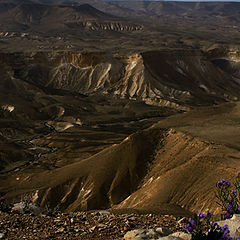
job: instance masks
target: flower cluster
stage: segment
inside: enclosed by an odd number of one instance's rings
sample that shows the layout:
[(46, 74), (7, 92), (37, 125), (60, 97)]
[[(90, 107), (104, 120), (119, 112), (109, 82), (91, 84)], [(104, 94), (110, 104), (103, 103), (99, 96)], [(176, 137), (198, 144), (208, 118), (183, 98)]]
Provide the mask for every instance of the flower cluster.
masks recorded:
[(210, 221), (213, 214), (208, 211), (206, 215), (201, 213), (197, 214), (198, 215), (195, 214), (193, 218), (189, 218), (187, 224), (182, 226), (184, 230), (188, 233), (191, 233), (192, 237), (192, 240), (230, 240), (232, 239), (229, 234), (230, 232), (227, 225), (222, 226), (221, 228), (216, 222)]
[(220, 179), (217, 183), (217, 187), (223, 188), (221, 187), (226, 188), (227, 188), (231, 186), (231, 183), (225, 179)]
[(217, 186), (216, 196), (218, 200), (217, 203), (221, 206), (223, 211), (224, 211), (224, 218), (227, 219), (231, 218), (235, 213), (240, 213), (240, 173), (239, 171), (236, 179), (233, 185), (236, 188), (234, 189), (230, 189), (231, 185), (231, 183), (225, 179), (221, 179), (221, 180), (217, 182), (216, 186)]

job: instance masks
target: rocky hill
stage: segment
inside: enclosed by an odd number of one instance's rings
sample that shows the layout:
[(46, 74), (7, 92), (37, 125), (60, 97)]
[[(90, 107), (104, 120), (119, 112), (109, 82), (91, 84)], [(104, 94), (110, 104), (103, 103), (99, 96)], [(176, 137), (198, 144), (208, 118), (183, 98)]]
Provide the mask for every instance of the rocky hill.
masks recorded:
[[(121, 210), (126, 208), (159, 213), (186, 214), (190, 211), (204, 210), (208, 208), (217, 212), (213, 191), (217, 178), (234, 176), (238, 169), (237, 165), (239, 142), (237, 131), (239, 110), (238, 98), (239, 94), (238, 64), (239, 54), (237, 49), (216, 49), (208, 52), (195, 51), (147, 52), (125, 55), (98, 53), (62, 52), (3, 53), (0, 56), (2, 81), (1, 86), (1, 147), (5, 150), (1, 152), (2, 164), (0, 192), (11, 199), (30, 197), (43, 206), (49, 205), (53, 209), (57, 208), (63, 211), (69, 211), (112, 208)], [(161, 121), (165, 117), (178, 112), (185, 112)]]
[(127, 55), (114, 55), (102, 53), (93, 53), (85, 54), (73, 52), (56, 52), (52, 54), (40, 53), (34, 53), (30, 56), (12, 55), (12, 65), (16, 77), (29, 83), (43, 87), (88, 95), (94, 95), (98, 94), (127, 99), (137, 100), (142, 101), (149, 105), (164, 106), (178, 110), (186, 110), (194, 106), (217, 104), (226, 101), (238, 100), (239, 92), (239, 67), (237, 63), (239, 56), (239, 51), (229, 50), (228, 52), (222, 51), (216, 54), (214, 52), (204, 53), (200, 51), (157, 51), (138, 53)]
[(16, 1), (10, 3), (0, 2), (0, 18), (1, 22), (0, 27), (0, 31), (17, 31), (17, 32), (26, 30), (35, 32), (39, 31), (42, 32), (55, 31), (55, 32), (71, 30), (72, 29), (99, 31), (135, 31), (143, 29), (141, 25), (131, 23), (118, 17), (115, 17), (109, 14), (104, 13), (88, 4), (83, 4), (78, 6), (54, 5), (37, 4), (32, 2), (14, 2)]

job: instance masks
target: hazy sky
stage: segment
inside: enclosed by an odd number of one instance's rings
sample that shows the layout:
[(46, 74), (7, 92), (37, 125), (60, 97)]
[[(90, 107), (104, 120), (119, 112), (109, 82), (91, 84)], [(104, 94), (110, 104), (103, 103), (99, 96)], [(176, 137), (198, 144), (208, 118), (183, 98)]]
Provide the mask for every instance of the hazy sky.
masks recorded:
[(240, 2), (240, 0), (100, 0), (103, 1), (135, 1), (133, 2), (142, 1), (176, 1), (191, 2)]
[(213, 2), (211, 1), (218, 2), (240, 2), (240, 0), (101, 0), (104, 1), (136, 1), (134, 2), (139, 1), (176, 1), (191, 2)]

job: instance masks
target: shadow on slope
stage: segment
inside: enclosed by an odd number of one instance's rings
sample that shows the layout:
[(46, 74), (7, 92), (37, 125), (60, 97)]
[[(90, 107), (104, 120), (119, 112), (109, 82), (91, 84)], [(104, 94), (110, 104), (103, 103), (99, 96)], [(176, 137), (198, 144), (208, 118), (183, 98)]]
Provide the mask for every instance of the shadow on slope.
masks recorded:
[[(205, 108), (187, 113), (176, 115), (160, 122), (145, 130), (136, 133), (127, 138), (120, 144), (112, 146), (95, 155), (80, 162), (54, 170), (35, 175), (19, 173), (7, 179), (8, 184), (2, 179), (1, 192), (8, 192), (7, 197), (14, 198), (29, 194), (43, 206), (48, 203), (52, 208), (56, 207), (66, 211), (87, 210), (104, 208), (123, 209), (134, 209), (140, 211), (151, 211), (168, 214), (186, 214), (190, 211), (196, 211), (209, 209), (214, 212), (218, 212), (214, 194), (215, 184), (220, 177), (232, 178), (239, 169), (240, 155), (239, 151), (240, 143), (240, 137), (236, 134), (230, 137), (229, 130), (239, 128), (240, 103), (233, 104), (229, 103), (221, 106)], [(17, 175), (21, 180), (16, 181)], [(218, 128), (218, 134), (215, 133)]]

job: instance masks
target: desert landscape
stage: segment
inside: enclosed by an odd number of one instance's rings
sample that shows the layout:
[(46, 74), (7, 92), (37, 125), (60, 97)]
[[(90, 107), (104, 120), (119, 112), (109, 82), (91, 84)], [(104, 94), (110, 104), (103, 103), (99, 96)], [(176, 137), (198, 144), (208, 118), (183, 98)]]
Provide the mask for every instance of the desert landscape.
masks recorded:
[[(164, 226), (173, 232), (180, 229), (179, 220), (192, 214), (209, 210), (219, 217), (223, 210), (217, 205), (215, 193), (217, 180), (224, 178), (232, 182), (240, 168), (240, 20), (240, 2), (185, 2), (161, 1), (41, 0), (0, 0), (0, 176), (0, 195), (9, 202), (17, 203), (29, 199), (40, 207), (44, 215), (40, 217), (0, 214), (0, 232), (7, 239), (122, 239), (127, 232), (145, 224), (149, 227)], [(13, 234), (11, 221), (26, 221), (24, 226), (46, 222), (53, 225), (58, 217), (62, 224), (81, 224), (72, 219), (82, 219), (90, 225), (81, 225), (82, 232), (69, 233), (73, 230), (46, 229), (33, 233), (34, 227), (30, 232), (22, 226), (17, 235)], [(120, 227), (111, 232), (108, 228), (109, 221)], [(52, 215), (48, 219), (44, 219), (49, 211)], [(160, 232), (165, 235), (170, 232)], [(100, 230), (96, 222), (101, 225)]]

